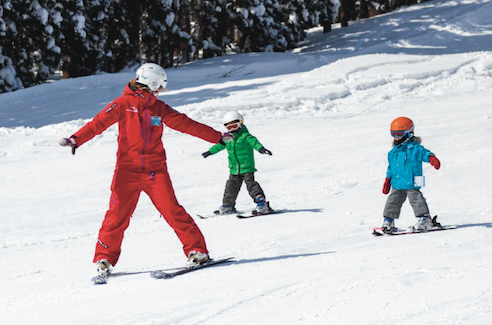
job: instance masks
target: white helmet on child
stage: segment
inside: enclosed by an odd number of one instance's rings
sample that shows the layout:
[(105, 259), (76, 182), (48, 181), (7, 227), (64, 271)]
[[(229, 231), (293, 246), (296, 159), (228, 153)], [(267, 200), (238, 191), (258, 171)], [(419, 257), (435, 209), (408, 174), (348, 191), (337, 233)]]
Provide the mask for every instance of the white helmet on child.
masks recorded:
[(235, 121), (239, 122), (243, 122), (244, 118), (243, 117), (239, 112), (235, 111), (231, 111), (227, 113), (226, 114), (223, 119), (223, 124), (226, 124)]
[(167, 75), (162, 67), (154, 63), (145, 63), (137, 69), (136, 74), (136, 81), (141, 84), (146, 85), (151, 91), (156, 92), (158, 91), (160, 87), (166, 88), (167, 84)]
[(234, 131), (239, 129), (242, 127), (244, 120), (243, 116), (238, 112), (236, 111), (230, 111), (224, 116), (223, 121), (224, 126), (226, 127), (228, 131)]

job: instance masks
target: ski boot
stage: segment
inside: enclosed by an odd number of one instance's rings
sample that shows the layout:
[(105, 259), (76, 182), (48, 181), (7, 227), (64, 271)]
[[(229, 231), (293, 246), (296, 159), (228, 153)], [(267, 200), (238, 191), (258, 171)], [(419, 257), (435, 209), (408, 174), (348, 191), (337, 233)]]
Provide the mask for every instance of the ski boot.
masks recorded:
[(396, 228), (394, 225), (394, 219), (386, 217), (385, 217), (382, 225), (381, 228), (385, 233), (389, 233), (395, 230)]
[(434, 224), (433, 220), (429, 214), (425, 214), (425, 215), (420, 216), (418, 221), (413, 227), (413, 229), (418, 230), (424, 230), (432, 228), (434, 225)]
[(208, 254), (197, 251), (190, 251), (188, 255), (187, 266), (190, 268), (196, 267), (209, 261), (210, 261), (210, 258)]
[(235, 207), (231, 207), (224, 205), (222, 205), (218, 210), (214, 211), (214, 214), (217, 215), (222, 215), (235, 213), (236, 211)]
[(97, 272), (100, 275), (106, 277), (110, 274), (112, 270), (112, 266), (108, 260), (106, 259), (102, 259), (96, 262)]
[(97, 271), (98, 275), (97, 275), (91, 279), (92, 282), (97, 285), (103, 284), (107, 284), (107, 279), (112, 270), (112, 266), (108, 260), (106, 259), (102, 259), (96, 262)]
[(255, 215), (259, 215), (266, 214), (270, 212), (270, 208), (268, 202), (265, 201), (265, 197), (262, 195), (257, 195), (254, 200), (257, 204), (256, 209), (252, 211), (252, 214)]

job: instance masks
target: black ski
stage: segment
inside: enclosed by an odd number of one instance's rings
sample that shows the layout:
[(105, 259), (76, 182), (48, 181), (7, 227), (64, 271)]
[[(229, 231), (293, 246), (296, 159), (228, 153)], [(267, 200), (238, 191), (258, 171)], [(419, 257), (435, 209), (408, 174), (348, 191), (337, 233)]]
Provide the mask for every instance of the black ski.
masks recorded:
[(151, 276), (156, 279), (169, 279), (174, 277), (180, 275), (199, 270), (208, 267), (232, 261), (234, 257), (227, 257), (229, 258), (224, 258), (216, 260), (213, 260), (213, 259), (206, 263), (193, 267), (189, 267), (183, 268), (173, 272), (166, 272), (163, 270), (156, 270), (151, 272)]

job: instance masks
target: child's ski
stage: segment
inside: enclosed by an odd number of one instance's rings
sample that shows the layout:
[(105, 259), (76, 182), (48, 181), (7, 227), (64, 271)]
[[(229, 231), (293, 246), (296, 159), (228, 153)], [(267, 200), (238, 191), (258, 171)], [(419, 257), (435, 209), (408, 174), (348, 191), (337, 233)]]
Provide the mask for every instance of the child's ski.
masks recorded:
[(259, 212), (255, 210), (250, 214), (248, 215), (236, 215), (237, 218), (244, 219), (261, 216), (271, 214), (273, 214), (279, 212), (274, 210), (270, 207), (269, 202), (267, 202), (268, 211), (266, 212)]
[(230, 257), (221, 259), (215, 260), (213, 260), (213, 259), (206, 263), (193, 267), (189, 267), (183, 268), (173, 272), (166, 272), (162, 270), (156, 270), (151, 272), (151, 276), (156, 279), (169, 279), (174, 277), (180, 275), (199, 270), (208, 267), (228, 262), (231, 262), (234, 257)]
[(207, 215), (197, 215), (198, 217), (202, 219), (206, 219), (215, 217), (220, 216), (224, 216), (233, 215), (238, 213), (239, 212), (235, 210), (229, 213), (218, 213), (218, 211), (214, 211), (214, 213)]
[(237, 218), (242, 219), (246, 219), (256, 217), (263, 216), (271, 214), (274, 214), (278, 212), (271, 210), (273, 211), (271, 211), (264, 213), (253, 213), (246, 215), (236, 215)]
[(412, 227), (407, 228), (409, 229), (405, 229), (395, 228), (390, 231), (385, 231), (381, 228), (374, 228), (372, 234), (376, 236), (393, 235), (400, 235), (420, 233), (424, 233), (436, 231), (455, 229), (458, 227), (456, 226), (443, 226), (439, 223), (437, 221), (437, 215), (432, 218), (432, 222), (433, 226), (431, 228), (425, 229), (415, 229)]
[(410, 228), (408, 229), (400, 229), (398, 228), (389, 232), (384, 232), (382, 228), (374, 228), (372, 234), (376, 236), (388, 236), (412, 234), (425, 233), (437, 231), (456, 229), (458, 227), (456, 226), (443, 226), (439, 227), (435, 226), (433, 227), (428, 229), (424, 229), (418, 230)]

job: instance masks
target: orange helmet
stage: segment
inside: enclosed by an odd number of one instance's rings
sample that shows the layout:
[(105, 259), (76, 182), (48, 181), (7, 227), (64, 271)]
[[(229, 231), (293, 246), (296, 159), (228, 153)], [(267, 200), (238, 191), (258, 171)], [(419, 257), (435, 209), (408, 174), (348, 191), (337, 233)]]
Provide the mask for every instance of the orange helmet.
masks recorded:
[(391, 124), (390, 130), (393, 137), (402, 137), (407, 134), (409, 133), (413, 133), (414, 128), (414, 124), (412, 120), (406, 117), (399, 117), (394, 120)]

